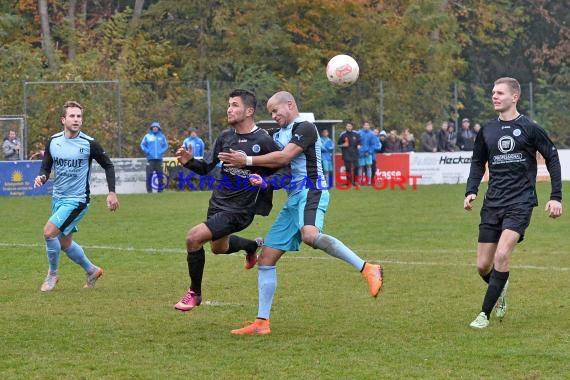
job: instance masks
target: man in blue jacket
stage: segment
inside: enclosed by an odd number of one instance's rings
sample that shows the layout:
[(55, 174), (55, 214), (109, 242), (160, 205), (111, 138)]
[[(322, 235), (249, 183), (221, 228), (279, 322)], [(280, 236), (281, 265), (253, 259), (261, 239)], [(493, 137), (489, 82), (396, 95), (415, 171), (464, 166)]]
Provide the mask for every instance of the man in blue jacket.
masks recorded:
[(198, 136), (197, 129), (192, 127), (189, 131), (189, 135), (183, 142), (183, 146), (185, 150), (188, 150), (190, 145), (192, 150), (194, 158), (201, 158), (204, 156), (205, 148), (205, 144), (202, 139)]
[(372, 170), (373, 156), (375, 156), (375, 150), (378, 146), (379, 141), (376, 137), (372, 131), (369, 123), (365, 122), (362, 128), (358, 132), (360, 138), (359, 157), (358, 163), (359, 167), (359, 171), (358, 175), (362, 176), (366, 176), (367, 180), (367, 185), (371, 184), (371, 179), (373, 175)]
[[(146, 169), (146, 173), (147, 177), (146, 184), (147, 193), (151, 193), (153, 189), (152, 185), (154, 182), (152, 177), (156, 171), (156, 173), (163, 173), (163, 157), (168, 148), (168, 144), (166, 138), (161, 129), (160, 123), (155, 121), (151, 123), (148, 133), (143, 138), (140, 144), (141, 149), (144, 153), (148, 162)], [(161, 174), (157, 174), (158, 184), (154, 185), (158, 192), (160, 192), (164, 189), (163, 178)]]

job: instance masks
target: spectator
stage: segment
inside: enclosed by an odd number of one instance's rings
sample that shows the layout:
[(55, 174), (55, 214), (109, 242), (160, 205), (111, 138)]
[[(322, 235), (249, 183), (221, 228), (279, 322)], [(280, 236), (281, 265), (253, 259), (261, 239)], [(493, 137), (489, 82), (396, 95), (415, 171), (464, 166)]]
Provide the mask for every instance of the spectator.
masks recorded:
[(372, 161), (375, 154), (375, 149), (377, 145), (375, 141), (377, 139), (372, 131), (371, 131), (369, 122), (364, 122), (362, 129), (360, 129), (358, 133), (360, 138), (359, 159), (358, 166), (359, 164), (359, 175), (362, 176), (366, 175), (369, 180), (372, 178)]
[(198, 135), (196, 128), (190, 128), (189, 132), (189, 136), (183, 141), (183, 146), (185, 150), (192, 152), (194, 158), (201, 158), (204, 156), (205, 146), (204, 142)]
[[(371, 168), (372, 176), (373, 178), (376, 174), (377, 162), (377, 154), (382, 152), (382, 144), (380, 136), (380, 130), (376, 127), (373, 131), (375, 138), (374, 142), (375, 144), (374, 153), (372, 159), (372, 163)], [(384, 135), (385, 137), (385, 132)]]
[(4, 157), (5, 160), (9, 161), (13, 161), (20, 160), (20, 153), (21, 145), (20, 141), (17, 137), (16, 131), (10, 129), (8, 135), (4, 140), (2, 146)]
[(384, 152), (387, 153), (397, 153), (402, 152), (402, 149), (401, 142), (396, 130), (391, 130), (389, 134), (387, 136), (385, 142), (386, 147)]
[(457, 145), (461, 151), (473, 151), (474, 142), (475, 138), (475, 133), (471, 130), (470, 126), (470, 122), (468, 118), (464, 118), (462, 121), (462, 126), (460, 131), (457, 137)]
[[(163, 177), (163, 157), (168, 148), (168, 144), (166, 138), (163, 133), (159, 122), (156, 121), (151, 123), (148, 133), (143, 138), (140, 144), (140, 146), (148, 161), (146, 169), (146, 173), (147, 177), (146, 184), (147, 193), (151, 193), (153, 189), (153, 186), (156, 186), (157, 191), (161, 193), (164, 188)], [(155, 172), (159, 183), (154, 185), (154, 178), (152, 178)]]
[(321, 154), (321, 159), (323, 170), (323, 174), (325, 178), (329, 181), (329, 177), (333, 171), (333, 156), (334, 146), (332, 141), (329, 136), (329, 132), (327, 129), (323, 129), (320, 134)]
[(387, 134), (385, 130), (383, 130), (379, 132), (380, 148), (379, 154), (380, 153), (385, 153), (387, 144), (386, 145)]
[(422, 133), (420, 137), (421, 143), (421, 150), (424, 152), (437, 152), (438, 144), (437, 137), (433, 131), (433, 125), (432, 121), (428, 121), (425, 126), (425, 130)]
[(414, 152), (415, 150), (415, 138), (408, 128), (406, 128), (402, 134), (400, 138), (401, 144), (401, 151), (404, 152)]
[(448, 132), (448, 138), (450, 149), (450, 151), (454, 151), (458, 150), (457, 145), (457, 133), (455, 130), (455, 123), (450, 121), (447, 128)]
[(475, 123), (473, 127), (473, 131), (475, 135), (475, 138), (476, 136), (479, 132), (481, 128), (481, 127), (480, 123)]
[(340, 134), (337, 144), (341, 146), (342, 155), (345, 167), (345, 171), (348, 179), (354, 186), (359, 156), (360, 139), (358, 133), (354, 132), (352, 123), (347, 123), (345, 127), (345, 131)]

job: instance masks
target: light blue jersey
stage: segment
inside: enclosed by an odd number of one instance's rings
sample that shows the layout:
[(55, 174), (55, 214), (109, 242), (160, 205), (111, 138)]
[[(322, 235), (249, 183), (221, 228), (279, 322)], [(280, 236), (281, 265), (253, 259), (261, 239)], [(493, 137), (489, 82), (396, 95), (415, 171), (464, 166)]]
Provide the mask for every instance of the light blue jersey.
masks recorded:
[(40, 175), (44, 175), (49, 178), (51, 171), (55, 171), (55, 176), (53, 188), (53, 198), (88, 203), (90, 191), (89, 182), (92, 158), (97, 161), (105, 171), (110, 193), (115, 191), (115, 176), (113, 164), (99, 143), (89, 136), (82, 132), (72, 138), (66, 138), (63, 131), (51, 136), (47, 143), (44, 157), (40, 171)]
[(293, 192), (308, 188), (314, 190), (324, 190), (328, 189), (326, 180), (323, 174), (321, 159), (321, 143), (317, 128), (314, 124), (305, 121), (301, 118), (297, 118), (291, 123), (285, 127), (281, 128), (272, 136), (281, 150), (289, 143), (296, 144), (302, 148), (303, 152), (296, 156), (290, 163), (291, 169), (292, 181), (286, 188)]
[(191, 146), (193, 155), (196, 158), (201, 158), (204, 156), (205, 144), (201, 138), (199, 137), (188, 137), (183, 141), (183, 145), (184, 149), (188, 150), (188, 147)]

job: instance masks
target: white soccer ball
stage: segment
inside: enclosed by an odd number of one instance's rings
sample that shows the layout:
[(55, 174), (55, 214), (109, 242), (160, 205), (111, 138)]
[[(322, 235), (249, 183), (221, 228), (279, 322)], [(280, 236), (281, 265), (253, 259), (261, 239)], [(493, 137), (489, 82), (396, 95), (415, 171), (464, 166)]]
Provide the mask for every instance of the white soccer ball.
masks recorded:
[(337, 55), (330, 59), (326, 68), (326, 74), (329, 81), (333, 84), (339, 86), (348, 86), (354, 83), (358, 79), (359, 73), (359, 66), (355, 59), (348, 55), (340, 54), (342, 55)]

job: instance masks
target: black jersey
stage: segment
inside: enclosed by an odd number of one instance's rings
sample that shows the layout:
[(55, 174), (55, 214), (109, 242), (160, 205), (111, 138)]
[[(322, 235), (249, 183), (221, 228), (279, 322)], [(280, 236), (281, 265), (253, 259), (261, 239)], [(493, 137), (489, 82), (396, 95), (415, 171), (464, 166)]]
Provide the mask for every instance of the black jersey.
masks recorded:
[(280, 149), (265, 130), (257, 127), (251, 132), (244, 134), (237, 134), (234, 128), (224, 130), (215, 141), (211, 150), (201, 159), (193, 159), (184, 166), (200, 175), (207, 174), (221, 162), (221, 170), (216, 172), (214, 182), (212, 186), (213, 191), (209, 206), (228, 211), (237, 211), (242, 212), (246, 210), (262, 215), (268, 215), (271, 208), (272, 192), (272, 187), (268, 185), (267, 189), (255, 188), (248, 185), (248, 175), (257, 174), (263, 177), (274, 173), (275, 169), (258, 166), (246, 166), (242, 168), (230, 168), (218, 159), (219, 152), (239, 151), (249, 156), (263, 155)]
[(478, 133), (475, 141), (469, 177), (467, 183), (466, 194), (477, 194), (479, 185), (485, 172), (485, 167), (488, 163), (489, 175), (489, 183), (484, 202), (489, 207), (502, 207), (518, 203), (529, 203), (535, 206), (539, 204), (536, 192), (537, 161), (536, 156), (537, 151), (544, 157), (551, 179), (552, 189), (550, 199), (561, 201), (562, 195), (561, 169), (557, 149), (547, 135), (545, 130), (524, 115), (519, 115), (515, 120), (505, 121), (498, 119), (492, 120), (485, 124)]

